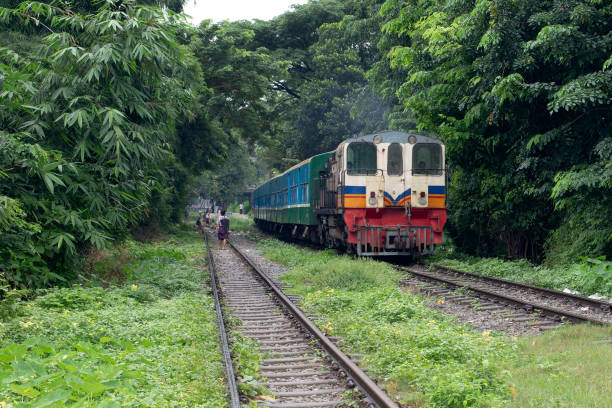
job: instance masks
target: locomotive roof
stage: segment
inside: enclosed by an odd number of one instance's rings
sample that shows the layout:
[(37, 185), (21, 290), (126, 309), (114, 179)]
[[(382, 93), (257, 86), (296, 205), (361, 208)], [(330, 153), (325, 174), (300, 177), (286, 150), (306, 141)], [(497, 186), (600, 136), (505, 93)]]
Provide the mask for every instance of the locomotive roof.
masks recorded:
[(358, 142), (374, 142), (374, 136), (380, 136), (380, 143), (407, 143), (409, 136), (413, 135), (417, 138), (416, 143), (430, 143), (443, 144), (441, 141), (433, 137), (417, 133), (409, 133), (397, 131), (385, 131), (346, 139), (343, 143)]
[[(366, 135), (358, 136), (344, 140), (339, 146), (351, 142), (369, 142), (373, 143), (375, 135), (381, 137), (380, 143), (407, 143), (409, 136), (413, 135), (417, 138), (416, 143), (430, 143), (443, 144), (443, 142), (433, 137), (417, 133), (409, 133), (398, 131), (384, 131)], [(286, 170), (274, 177), (265, 181), (255, 188), (257, 189), (262, 186), (271, 181), (285, 175), (308, 162), (313, 158), (323, 154), (331, 153), (333, 152), (326, 152), (308, 158)]]

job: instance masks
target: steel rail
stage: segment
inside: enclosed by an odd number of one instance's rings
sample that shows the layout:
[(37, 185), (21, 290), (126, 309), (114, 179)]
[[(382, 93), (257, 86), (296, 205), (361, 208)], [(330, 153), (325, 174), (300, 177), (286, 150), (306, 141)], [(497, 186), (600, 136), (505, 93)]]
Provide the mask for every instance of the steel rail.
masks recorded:
[(345, 354), (330, 340), (316, 326), (278, 287), (252, 260), (235, 246), (232, 242), (228, 240), (229, 245), (235, 250), (237, 254), (247, 262), (273, 291), (291, 313), (300, 321), (301, 325), (311, 333), (328, 353), (353, 381), (356, 384), (364, 391), (371, 400), (381, 408), (399, 408), (397, 404), (371, 379)]
[(433, 275), (430, 273), (418, 271), (408, 267), (401, 267), (400, 270), (404, 270), (414, 275), (427, 279), (441, 282), (454, 287), (464, 287), (474, 292), (489, 298), (497, 299), (516, 306), (523, 307), (527, 306), (528, 310), (539, 310), (545, 315), (557, 318), (560, 316), (574, 322), (580, 323), (587, 322), (593, 323), (599, 325), (610, 325), (607, 322), (597, 319), (587, 317), (577, 314), (548, 306), (546, 306), (509, 296), (479, 288), (470, 284), (456, 282), (452, 280)]
[(215, 302), (215, 306), (223, 357), (225, 363), (231, 408), (240, 408), (241, 406), (231, 357), (221, 306), (215, 270), (215, 266), (208, 242), (208, 236), (206, 232), (203, 232), (208, 259), (209, 268), (211, 277), (211, 285)]
[(435, 264), (430, 265), (444, 272), (457, 274), (497, 283), (504, 284), (511, 286), (533, 290), (546, 293), (560, 297), (570, 298), (591, 306), (599, 307), (600, 309), (608, 312), (612, 311), (612, 303), (607, 302), (578, 295), (540, 287), (524, 283), (511, 281), (506, 279), (477, 274), (470, 272), (455, 269)]

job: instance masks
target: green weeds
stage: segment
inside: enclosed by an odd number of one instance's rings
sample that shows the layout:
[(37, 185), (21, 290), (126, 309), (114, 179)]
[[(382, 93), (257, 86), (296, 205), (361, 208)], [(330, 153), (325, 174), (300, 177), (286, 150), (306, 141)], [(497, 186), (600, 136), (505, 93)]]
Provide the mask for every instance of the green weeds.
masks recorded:
[[(119, 361), (113, 353), (101, 346), (85, 342), (77, 342), (68, 347), (57, 349), (45, 339), (33, 337), (21, 344), (11, 343), (0, 349), (0, 379), (8, 389), (0, 394), (9, 394), (9, 399), (0, 403), (3, 407), (11, 403), (11, 394), (16, 396), (13, 401), (23, 400), (19, 407), (64, 406), (72, 402), (76, 405), (86, 407), (98, 406), (95, 401), (99, 395), (134, 394), (133, 384), (142, 377), (138, 371), (133, 370), (128, 363)], [(121, 406), (109, 397), (100, 406), (113, 407)]]
[(265, 393), (265, 389), (260, 385), (260, 375), (259, 368), (261, 364), (261, 355), (256, 341), (243, 336), (238, 332), (233, 332), (232, 347), (233, 363), (235, 371), (240, 378), (239, 390), (242, 394), (250, 397), (254, 397)]
[(237, 232), (254, 232), (256, 229), (254, 222), (251, 218), (246, 218), (234, 216), (230, 216), (230, 231)]
[(259, 350), (258, 343), (254, 340), (244, 336), (237, 329), (242, 323), (240, 319), (233, 315), (231, 309), (225, 308), (224, 313), (227, 324), (227, 329), (231, 330), (232, 334), (232, 360), (234, 369), (239, 381), (238, 387), (241, 394), (252, 398), (267, 393), (265, 389), (261, 384), (261, 377), (259, 369), (261, 365), (262, 356)]
[(612, 262), (601, 259), (582, 258), (582, 262), (566, 267), (547, 268), (542, 266), (534, 266), (525, 260), (507, 261), (495, 258), (480, 258), (444, 251), (439, 251), (432, 257), (426, 260), (430, 263), (434, 263), (453, 268), (482, 275), (491, 276), (534, 285), (557, 290), (572, 289), (586, 296), (596, 294), (612, 297)]
[(512, 393), (512, 400), (508, 407), (513, 408), (531, 407), (536, 408), (608, 407), (612, 406), (612, 370), (609, 365), (612, 360), (612, 326), (604, 327), (595, 327), (587, 325), (575, 325), (544, 333), (537, 337), (528, 337), (520, 339), (517, 344), (515, 358), (511, 359), (504, 368), (509, 374), (510, 389)]
[(43, 291), (32, 301), (19, 303), (11, 317), (6, 317), (0, 324), (0, 403), (22, 407), (55, 406), (112, 407), (124, 406), (137, 407), (205, 407), (216, 408), (226, 406), (224, 371), (220, 358), (213, 300), (200, 291), (209, 274), (201, 266), (204, 254), (201, 238), (193, 233), (181, 232), (164, 242), (144, 244), (129, 241), (125, 247), (132, 260), (120, 267), (114, 284), (105, 289), (96, 286), (53, 289)]
[(404, 403), (432, 407), (504, 407), (509, 396), (501, 371), (494, 362), (505, 358), (509, 348), (502, 339), (487, 332), (478, 333), (457, 324), (454, 319), (428, 309), (422, 299), (402, 292), (398, 287), (400, 275), (387, 264), (368, 260), (355, 260), (345, 256), (337, 256), (327, 251), (312, 253), (281, 242), (268, 240), (259, 245), (265, 255), (282, 264), (294, 268), (282, 279), (295, 286), (293, 290), (303, 296), (303, 307), (324, 319), (325, 324), (320, 327), (329, 334), (340, 336), (348, 352), (366, 354), (365, 363), (369, 369), (369, 374), (378, 377), (387, 384), (387, 389)]

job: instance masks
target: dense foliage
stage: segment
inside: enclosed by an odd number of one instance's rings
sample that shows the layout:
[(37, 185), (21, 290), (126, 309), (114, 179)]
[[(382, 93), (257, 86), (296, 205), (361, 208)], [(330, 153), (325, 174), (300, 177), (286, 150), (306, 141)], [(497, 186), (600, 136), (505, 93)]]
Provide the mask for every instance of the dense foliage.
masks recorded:
[(169, 148), (175, 137), (174, 126), (177, 121), (189, 117), (192, 91), (185, 85), (190, 62), (184, 48), (173, 38), (188, 28), (177, 15), (154, 8), (138, 7), (130, 2), (117, 2), (108, 0), (93, 14), (77, 14), (62, 8), (42, 3), (22, 3), (17, 10), (0, 9), (5, 25), (36, 24), (49, 28), (45, 36), (28, 36), (32, 48), (21, 50), (19, 41), (25, 35), (15, 32), (11, 33), (18, 41), (0, 48), (0, 79), (2, 87), (0, 111), (0, 153), (2, 212), (0, 252), (4, 269), (14, 283), (29, 286), (46, 285), (71, 268), (76, 251), (90, 245), (100, 247), (146, 217), (156, 194), (163, 194), (164, 184), (182, 176)]
[(272, 83), (279, 120), (266, 159), (273, 166), (283, 169), (313, 154), (332, 149), (339, 141), (356, 133), (388, 128), (429, 131), (439, 136), (447, 145), (450, 180), (448, 232), (458, 247), (470, 253), (502, 255), (552, 263), (571, 263), (581, 255), (612, 256), (612, 147), (612, 72), (611, 5), (601, 0), (502, 1), (488, 0), (435, 1), (403, 0), (362, 0), (344, 1), (313, 1), (269, 22), (254, 22), (255, 44), (266, 46), (275, 57), (289, 61), (289, 69)]
[[(178, 11), (182, 2), (88, 0), (74, 3), (56, 1), (11, 3), (14, 9), (0, 8), (0, 213), (0, 273), (10, 286), (25, 287), (45, 286), (72, 279), (78, 255), (92, 246), (102, 248), (110, 241), (120, 239), (136, 226), (155, 229), (178, 221), (191, 191), (191, 183), (203, 170), (221, 164), (231, 151), (227, 146), (247, 134), (254, 141), (260, 132), (248, 130), (257, 114), (238, 105), (258, 101), (264, 93), (236, 80), (234, 87), (217, 90), (216, 81), (228, 66), (247, 64), (220, 58), (224, 54), (242, 55), (239, 48), (229, 52), (225, 44), (216, 47), (213, 38), (221, 33), (205, 25), (199, 30), (186, 23), (184, 17), (169, 10), (139, 4), (162, 4)], [(235, 96), (242, 91), (252, 97), (222, 111), (218, 102)], [(215, 65), (203, 60), (204, 48)]]
[(435, 131), (446, 141), (453, 170), (450, 192), (450, 232), (460, 246), (478, 252), (497, 252), (498, 236), (505, 243), (508, 256), (536, 259), (550, 231), (559, 228), (549, 239), (552, 257), (565, 245), (573, 246), (570, 256), (584, 251), (599, 254), (611, 254), (610, 156), (612, 107), (612, 75), (607, 62), (612, 51), (612, 8), (604, 1), (521, 1), (402, 2), (389, 0), (382, 13), (393, 17), (384, 27), (386, 35), (403, 37), (405, 45), (394, 48), (390, 54), (392, 66), (409, 67), (408, 78), (398, 90), (402, 102), (417, 115), (420, 127)]
[(44, 286), (70, 277), (78, 254), (91, 246), (102, 247), (138, 225), (152, 227), (177, 222), (189, 195), (200, 194), (228, 203), (241, 197), (246, 186), (281, 171), (311, 155), (330, 150), (346, 137), (387, 128), (433, 132), (447, 144), (450, 181), (448, 233), (462, 251), (571, 264), (580, 256), (612, 256), (612, 127), (612, 74), (611, 5), (599, 0), (502, 1), (498, 0), (423, 1), (417, 0), (312, 0), (272, 20), (212, 23), (206, 19), (197, 29), (171, 10), (181, 10), (182, 0), (97, 0), (24, 2), (12, 0), (0, 9), (0, 272), (11, 286)]
[[(0, 405), (18, 407), (126, 407), (131, 406), (154, 407), (223, 407), (227, 405), (223, 365), (220, 354), (213, 298), (201, 294), (201, 287), (208, 281), (209, 273), (203, 268), (202, 241), (200, 235), (181, 232), (164, 242), (144, 244), (127, 241), (122, 248), (98, 252), (88, 268), (93, 285), (40, 290), (35, 300), (17, 302), (10, 316), (0, 316)], [(95, 285), (100, 280), (107, 282), (105, 290)]]

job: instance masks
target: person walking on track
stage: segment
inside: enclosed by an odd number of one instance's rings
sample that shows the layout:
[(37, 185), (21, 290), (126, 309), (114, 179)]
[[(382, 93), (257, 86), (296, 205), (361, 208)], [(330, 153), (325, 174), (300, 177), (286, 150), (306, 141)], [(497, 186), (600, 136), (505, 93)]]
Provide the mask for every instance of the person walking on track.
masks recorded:
[(203, 231), (201, 220), (201, 218), (199, 215), (198, 217), (195, 224), (196, 226), (196, 231), (200, 233), (204, 232)]
[(218, 217), (216, 227), (218, 238), (220, 242), (221, 246), (221, 250), (225, 249), (225, 248), (229, 234), (229, 230), (230, 222), (229, 218), (225, 216), (226, 212), (225, 210), (221, 210), (220, 216)]

